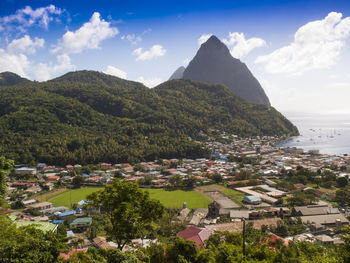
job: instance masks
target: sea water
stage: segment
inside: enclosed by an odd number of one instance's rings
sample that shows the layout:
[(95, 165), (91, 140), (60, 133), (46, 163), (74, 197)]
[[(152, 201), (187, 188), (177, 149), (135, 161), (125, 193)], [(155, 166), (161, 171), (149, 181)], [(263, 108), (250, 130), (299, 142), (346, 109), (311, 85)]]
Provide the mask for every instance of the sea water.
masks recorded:
[(278, 144), (275, 146), (282, 147), (294, 147), (301, 148), (305, 150), (311, 150), (318, 149), (320, 153), (341, 155), (342, 154), (350, 154), (350, 115), (342, 114), (322, 114), (300, 113), (288, 113), (283, 113), (299, 130), (300, 135)]

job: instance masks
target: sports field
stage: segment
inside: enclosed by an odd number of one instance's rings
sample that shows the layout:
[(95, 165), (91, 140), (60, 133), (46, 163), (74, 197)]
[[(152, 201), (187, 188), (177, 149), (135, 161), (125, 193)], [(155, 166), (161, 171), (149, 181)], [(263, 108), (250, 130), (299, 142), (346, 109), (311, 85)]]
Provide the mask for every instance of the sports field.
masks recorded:
[(96, 191), (104, 189), (101, 187), (82, 187), (84, 188), (68, 190), (48, 200), (48, 201), (53, 203), (56, 206), (62, 206), (71, 207), (70, 202), (70, 198), (72, 202), (72, 204), (77, 203), (82, 200), (86, 200), (86, 197), (90, 194)]
[(207, 208), (208, 204), (212, 202), (208, 197), (195, 191), (189, 191), (177, 190), (169, 191), (162, 189), (146, 189), (150, 193), (150, 197), (156, 199), (160, 200), (165, 207), (174, 208), (182, 208), (183, 202), (187, 202), (187, 207), (191, 209), (198, 208)]
[[(159, 200), (165, 206), (171, 208), (182, 208), (183, 202), (187, 202), (187, 207), (191, 209), (196, 208), (206, 208), (211, 201), (208, 197), (195, 191), (189, 191), (177, 190), (169, 191), (162, 189), (143, 189), (150, 193), (150, 197)], [(70, 197), (71, 195), (72, 204), (76, 203), (82, 200), (86, 200), (86, 197), (93, 192), (104, 188), (92, 187), (85, 187), (80, 189), (68, 190), (48, 200), (56, 206), (63, 206), (70, 207)]]

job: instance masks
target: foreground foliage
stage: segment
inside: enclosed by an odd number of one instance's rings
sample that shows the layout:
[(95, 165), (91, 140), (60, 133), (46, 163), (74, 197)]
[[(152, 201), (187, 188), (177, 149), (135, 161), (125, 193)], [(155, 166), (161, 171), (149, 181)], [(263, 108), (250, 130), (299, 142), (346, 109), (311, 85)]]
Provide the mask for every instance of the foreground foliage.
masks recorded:
[(112, 227), (107, 235), (117, 243), (119, 249), (123, 249), (126, 244), (130, 243), (131, 240), (139, 237), (144, 238), (152, 229), (152, 223), (160, 219), (164, 212), (164, 208), (158, 200), (150, 199), (149, 193), (140, 189), (136, 183), (132, 182), (124, 182), (118, 179), (115, 179), (112, 185), (106, 185), (103, 191), (93, 193), (87, 197), (91, 202), (92, 207), (100, 209), (107, 214)]

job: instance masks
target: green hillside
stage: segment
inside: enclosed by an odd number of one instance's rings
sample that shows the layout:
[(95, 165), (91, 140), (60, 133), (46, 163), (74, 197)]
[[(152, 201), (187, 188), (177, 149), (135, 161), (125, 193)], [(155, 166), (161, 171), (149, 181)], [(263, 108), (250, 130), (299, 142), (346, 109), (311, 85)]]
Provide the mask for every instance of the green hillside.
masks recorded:
[(69, 73), (56, 79), (44, 83), (28, 82), (9, 87), (0, 87), (0, 147), (7, 156), (21, 163), (28, 163), (33, 160), (57, 164), (79, 163), (84, 164), (102, 161), (113, 162), (151, 160), (162, 158), (186, 157), (193, 158), (205, 156), (208, 152), (196, 141), (199, 131), (207, 131), (212, 128), (232, 132), (243, 136), (256, 135), (270, 135), (297, 134), (297, 129), (289, 121), (273, 108), (268, 106), (248, 103), (223, 86), (206, 84), (185, 80), (174, 80), (166, 82), (153, 89), (149, 89), (141, 84), (93, 71), (80, 71)]

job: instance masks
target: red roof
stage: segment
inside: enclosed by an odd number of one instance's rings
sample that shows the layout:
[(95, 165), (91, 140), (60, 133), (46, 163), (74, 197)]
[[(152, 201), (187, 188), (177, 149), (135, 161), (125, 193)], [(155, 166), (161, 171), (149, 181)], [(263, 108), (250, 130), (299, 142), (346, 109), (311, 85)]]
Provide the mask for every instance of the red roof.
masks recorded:
[(66, 260), (70, 258), (69, 257), (73, 254), (81, 251), (86, 252), (87, 250), (87, 248), (83, 248), (81, 249), (73, 249), (67, 253), (60, 253), (59, 257), (60, 256), (62, 257)]
[(192, 226), (191, 226), (186, 229), (178, 233), (177, 236), (188, 240), (193, 241), (196, 243), (197, 247), (201, 247), (206, 239), (208, 239), (210, 235), (212, 232), (211, 231), (204, 228), (200, 228)]

